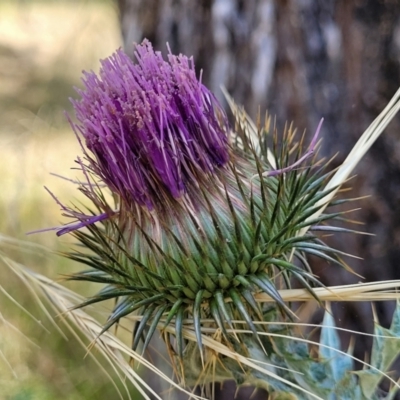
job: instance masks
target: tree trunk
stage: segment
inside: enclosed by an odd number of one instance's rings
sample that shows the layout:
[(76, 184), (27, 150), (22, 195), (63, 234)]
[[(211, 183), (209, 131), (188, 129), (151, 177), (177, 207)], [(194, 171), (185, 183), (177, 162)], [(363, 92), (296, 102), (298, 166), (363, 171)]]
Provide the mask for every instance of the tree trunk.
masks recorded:
[[(277, 126), (281, 129), (286, 121), (293, 121), (300, 131), (306, 129), (309, 135), (313, 133), (320, 118), (324, 117), (322, 155), (328, 158), (339, 152), (331, 167), (339, 165), (364, 130), (379, 113), (400, 85), (400, 8), (398, 0), (197, 0), (118, 0), (126, 51), (132, 53), (132, 42), (139, 42), (145, 37), (152, 41), (155, 48), (166, 53), (166, 41), (170, 46), (172, 52), (193, 55), (198, 69), (203, 69), (203, 82), (214, 91), (223, 103), (220, 85), (226, 87), (237, 103), (244, 105), (250, 115), (255, 118), (259, 111), (267, 110), (277, 118)], [(357, 178), (352, 181), (351, 197), (372, 196), (355, 204), (363, 209), (350, 217), (365, 223), (364, 230), (377, 236), (338, 236), (329, 240), (331, 245), (344, 251), (362, 257), (363, 260), (346, 260), (353, 269), (369, 281), (400, 278), (400, 143), (396, 138), (400, 129), (400, 118), (396, 117), (357, 169)], [(372, 330), (371, 304), (357, 303), (335, 309), (335, 314), (346, 328), (365, 331)], [(336, 285), (359, 281), (360, 278), (332, 265), (315, 263), (315, 272), (327, 284)], [(376, 304), (380, 321), (386, 325), (391, 317), (393, 304)], [(368, 342), (358, 336), (356, 354), (363, 359)], [(234, 398), (226, 392), (223, 399)]]

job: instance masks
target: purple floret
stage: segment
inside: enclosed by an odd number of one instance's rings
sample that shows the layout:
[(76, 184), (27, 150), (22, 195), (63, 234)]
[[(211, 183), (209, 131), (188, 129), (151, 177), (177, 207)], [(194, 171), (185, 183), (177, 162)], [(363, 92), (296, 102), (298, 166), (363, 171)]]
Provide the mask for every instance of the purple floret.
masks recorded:
[(72, 100), (79, 123), (72, 126), (82, 134), (91, 153), (86, 154), (90, 170), (100, 177), (111, 190), (119, 195), (126, 204), (137, 204), (153, 209), (157, 201), (162, 201), (166, 194), (178, 199), (187, 192), (190, 185), (195, 185), (198, 178), (226, 164), (229, 158), (228, 137), (229, 132), (226, 115), (211, 92), (196, 78), (193, 61), (184, 56), (168, 55), (168, 62), (163, 60), (161, 53), (155, 52), (148, 40), (136, 47), (136, 65), (121, 49), (102, 62), (99, 76), (92, 72), (85, 73), (83, 80), (85, 88), (78, 91), (82, 99)]

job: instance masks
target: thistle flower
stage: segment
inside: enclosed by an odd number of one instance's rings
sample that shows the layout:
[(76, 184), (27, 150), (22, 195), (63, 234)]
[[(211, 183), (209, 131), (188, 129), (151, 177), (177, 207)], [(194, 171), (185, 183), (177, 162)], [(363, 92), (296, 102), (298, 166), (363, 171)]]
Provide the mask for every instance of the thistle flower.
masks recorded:
[(227, 117), (212, 93), (196, 78), (193, 61), (184, 56), (169, 55), (169, 62), (164, 61), (160, 53), (154, 53), (150, 43), (146, 41), (135, 50), (138, 64), (134, 64), (122, 50), (117, 51), (114, 55), (103, 61), (99, 77), (93, 73), (85, 73), (84, 83), (85, 90), (78, 90), (82, 100), (72, 101), (80, 124), (75, 127), (84, 137), (88, 149), (95, 157), (89, 159), (93, 172), (104, 181), (113, 192), (119, 195), (124, 204), (145, 206), (150, 210), (163, 206), (163, 202), (182, 198), (188, 191), (193, 190), (204, 177), (227, 163), (229, 158)]
[[(136, 65), (121, 50), (102, 62), (99, 75), (85, 72), (83, 90), (77, 90), (82, 99), (73, 101), (78, 123), (72, 125), (78, 137), (83, 137), (82, 147), (86, 161), (77, 160), (89, 182), (80, 188), (98, 210), (89, 215), (62, 205), (66, 214), (78, 219), (78, 223), (61, 228), (57, 234), (72, 232), (91, 253), (72, 252), (69, 257), (91, 267), (71, 278), (105, 284), (98, 294), (84, 302), (81, 307), (115, 297), (116, 304), (102, 332), (132, 312), (140, 316), (134, 332), (133, 349), (142, 342), (145, 350), (157, 328), (164, 331), (171, 342), (171, 325), (177, 342), (171, 349), (190, 376), (190, 362), (198, 359), (204, 364), (206, 353), (203, 345), (204, 321), (222, 331), (221, 341), (234, 350), (248, 343), (249, 333), (234, 333), (239, 320), (244, 320), (255, 342), (243, 352), (255, 347), (263, 351), (273, 345), (260, 337), (261, 325), (255, 324), (273, 316), (275, 320), (294, 315), (277, 290), (289, 286), (294, 277), (317, 299), (312, 287), (320, 283), (310, 270), (306, 255), (311, 253), (343, 267), (336, 254), (308, 229), (324, 230), (323, 222), (339, 215), (326, 213), (312, 217), (327, 206), (325, 201), (337, 188), (323, 189), (329, 175), (314, 161), (304, 168), (298, 168), (314, 151), (318, 130), (307, 153), (302, 154), (302, 145), (294, 142), (293, 132), (288, 129), (280, 152), (276, 149), (272, 159), (265, 151), (269, 126), (261, 127), (250, 136), (240, 117), (232, 134), (224, 112), (214, 96), (196, 77), (193, 61), (184, 56), (169, 55), (167, 62), (145, 41), (136, 47)], [(192, 327), (197, 339), (196, 347), (184, 345), (184, 320), (193, 320)], [(101, 185), (91, 181), (92, 176), (111, 191), (116, 201), (116, 208), (106, 202)], [(267, 294), (273, 301), (273, 307), (265, 307), (256, 300), (259, 293)], [(86, 225), (87, 231), (79, 230)]]

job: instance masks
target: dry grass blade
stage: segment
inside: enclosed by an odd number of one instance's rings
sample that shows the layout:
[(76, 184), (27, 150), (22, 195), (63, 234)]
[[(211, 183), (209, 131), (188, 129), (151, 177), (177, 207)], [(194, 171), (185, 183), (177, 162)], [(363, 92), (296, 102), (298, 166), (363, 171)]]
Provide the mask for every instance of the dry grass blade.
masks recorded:
[(18, 379), (18, 376), (9, 362), (1, 349), (0, 350), (0, 358), (7, 366), (12, 373), (15, 379)]
[[(3, 254), (0, 253), (0, 259), (3, 261), (4, 265), (8, 266), (19, 278), (25, 285), (27, 289), (36, 301), (39, 306), (43, 312), (52, 324), (55, 329), (67, 340), (66, 336), (63, 332), (59, 327), (50, 314), (48, 310), (40, 299), (38, 295), (37, 291), (34, 290), (33, 286), (29, 284), (29, 279), (16, 268), (16, 266), (24, 267), (16, 262), (12, 260)], [(16, 299), (12, 299), (13, 302), (23, 309), (24, 312), (32, 318), (41, 326), (41, 322), (31, 315), (27, 309), (18, 304), (18, 302), (14, 300)], [(5, 290), (4, 294), (11, 298)]]
[[(31, 313), (16, 300), (15, 301), (14, 297), (9, 294), (1, 284), (0, 286), (0, 292), (5, 296), (14, 304), (19, 308), (27, 315), (37, 324), (42, 326), (44, 330), (48, 332), (48, 331), (43, 325), (40, 320), (39, 320)], [(0, 254), (0, 258), (7, 264), (9, 263), (7, 259)], [(0, 312), (0, 320), (4, 320), (3, 318)]]
[[(4, 325), (9, 329), (16, 333), (17, 335), (21, 335), (24, 339), (25, 340), (33, 346), (39, 349), (40, 347), (19, 329), (15, 326), (5, 319), (1, 312), (0, 313), (0, 322)], [(38, 322), (36, 319), (34, 319), (36, 323), (36, 321), (44, 328), (42, 329), (45, 329), (42, 324), (41, 325), (39, 320)], [(26, 310), (24, 309), (23, 309), (24, 311)]]
[[(145, 399), (150, 399), (149, 392), (155, 399), (163, 400), (135, 371), (126, 360), (130, 358), (136, 361), (141, 365), (149, 369), (166, 381), (172, 386), (188, 394), (191, 398), (200, 400), (204, 398), (195, 395), (183, 389), (175, 382), (138, 353), (131, 349), (119, 339), (108, 331), (102, 334), (102, 326), (96, 319), (80, 309), (70, 310), (75, 306), (83, 302), (84, 298), (66, 288), (18, 263), (8, 260), (7, 265), (22, 279), (31, 283), (30, 288), (37, 293), (41, 291), (50, 302), (50, 304), (56, 312), (62, 315), (64, 323), (75, 337), (85, 346), (77, 332), (83, 334), (88, 340), (92, 347), (96, 348), (104, 357), (118, 375), (122, 382), (126, 378), (132, 383)], [(126, 393), (130, 398), (128, 389), (125, 384)], [(94, 357), (90, 351), (88, 354)]]
[[(334, 197), (341, 186), (349, 177), (359, 162), (384, 130), (400, 109), (400, 90), (399, 88), (386, 107), (364, 132), (343, 163), (338, 169), (326, 186), (325, 190), (336, 188), (315, 205), (321, 208), (307, 220), (312, 220), (321, 215), (325, 208)], [(309, 227), (305, 228), (299, 232), (299, 236), (303, 235), (308, 231)]]
[[(313, 288), (315, 293), (321, 301), (383, 301), (400, 300), (400, 280), (391, 280), (389, 281), (362, 283), (325, 287)], [(315, 299), (310, 293), (303, 289), (287, 289), (285, 290), (280, 290), (279, 293), (285, 302), (298, 301), (315, 301)], [(273, 302), (274, 300), (266, 294), (260, 293), (255, 296), (256, 301), (263, 303), (266, 302)]]

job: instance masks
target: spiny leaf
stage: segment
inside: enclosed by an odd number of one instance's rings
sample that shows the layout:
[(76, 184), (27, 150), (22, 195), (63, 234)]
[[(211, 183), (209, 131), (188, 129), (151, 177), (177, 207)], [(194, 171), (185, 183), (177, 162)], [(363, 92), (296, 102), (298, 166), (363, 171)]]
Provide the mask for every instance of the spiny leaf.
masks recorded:
[(232, 324), (231, 317), (226, 307), (225, 300), (223, 295), (221, 291), (217, 291), (214, 295), (215, 300), (219, 310), (220, 311), (220, 315), (224, 317), (228, 325), (232, 330), (234, 329)]
[(262, 320), (262, 316), (259, 304), (256, 302), (250, 290), (241, 290), (240, 293), (254, 312), (258, 319), (261, 320)]
[(183, 299), (181, 298), (179, 298), (173, 305), (170, 310), (167, 317), (164, 325), (164, 329), (169, 325), (172, 320), (177, 314), (183, 303)]
[(142, 337), (143, 332), (149, 320), (153, 315), (155, 308), (156, 310), (156, 305), (152, 305), (145, 310), (144, 311), (140, 322), (137, 326), (134, 333), (134, 339), (132, 345), (132, 349), (135, 351)]
[(210, 303), (210, 310), (213, 317), (218, 327), (226, 338), (228, 338), (228, 334), (227, 332), (221, 316), (217, 301), (214, 297)]
[(293, 316), (292, 312), (287, 306), (284, 302), (276, 288), (274, 284), (270, 280), (266, 274), (259, 274), (259, 276), (253, 275), (248, 275), (248, 279), (258, 287), (265, 293), (271, 297), (289, 316)]
[(106, 331), (119, 320), (123, 317), (142, 307), (146, 306), (164, 298), (165, 294), (159, 294), (139, 301), (135, 301), (130, 299), (125, 303), (122, 304), (122, 306), (117, 308), (110, 316), (107, 322), (103, 327), (101, 334)]
[(202, 339), (201, 326), (202, 322), (201, 321), (201, 305), (203, 298), (204, 290), (199, 290), (196, 295), (195, 301), (193, 307), (193, 320), (196, 337), (202, 360), (203, 360), (203, 348)]
[(152, 321), (148, 331), (143, 345), (143, 350), (141, 351), (145, 352), (149, 344), (160, 321), (162, 315), (164, 311), (167, 307), (167, 305), (165, 305), (158, 307), (158, 309), (154, 314), (153, 312)]
[(242, 301), (238, 292), (234, 289), (230, 289), (229, 294), (231, 298), (233, 303), (240, 314), (246, 322), (253, 334), (258, 338), (257, 330), (247, 310)]

